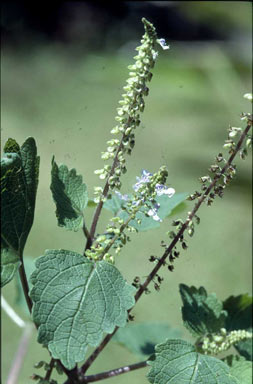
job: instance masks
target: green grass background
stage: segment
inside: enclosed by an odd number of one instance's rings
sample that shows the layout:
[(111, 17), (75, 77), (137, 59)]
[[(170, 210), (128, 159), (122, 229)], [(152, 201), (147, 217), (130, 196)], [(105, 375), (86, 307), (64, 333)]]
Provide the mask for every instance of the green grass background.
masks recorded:
[[(40, 175), (34, 224), (25, 249), (25, 256), (36, 258), (44, 253), (44, 249), (61, 248), (82, 252), (84, 245), (83, 232), (72, 233), (57, 227), (54, 205), (49, 187), (51, 159), (54, 154), (57, 161), (77, 170), (87, 184), (90, 199), (93, 195), (93, 185), (103, 185), (93, 172), (103, 165), (99, 155), (106, 147), (106, 142), (110, 137), (110, 130), (115, 124), (114, 118), (117, 104), (128, 74), (127, 65), (132, 64), (133, 50), (109, 54), (104, 52), (75, 56), (63, 46), (56, 44), (39, 44), (30, 51), (22, 53), (5, 49), (2, 59), (2, 143), (12, 136), (21, 144), (29, 136), (35, 137), (41, 158)], [(250, 64), (239, 58), (249, 54), (249, 42), (239, 42), (232, 47), (237, 53), (236, 59), (227, 54), (229, 47), (220, 43), (187, 43), (171, 42), (171, 50), (159, 53), (142, 122), (136, 133), (136, 146), (132, 155), (127, 162), (128, 173), (123, 176), (122, 193), (130, 192), (136, 176), (144, 169), (154, 172), (163, 164), (167, 165), (169, 172), (168, 182), (179, 192), (193, 192), (201, 187), (197, 178), (206, 174), (217, 153), (223, 150), (222, 146), (227, 134), (228, 125), (243, 126), (239, 116), (242, 111), (249, 111), (251, 106), (242, 96), (250, 91), (251, 79)], [(252, 275), (251, 242), (251, 156), (244, 161), (236, 159), (238, 173), (222, 199), (217, 198), (211, 207), (202, 206), (199, 212), (201, 223), (192, 239), (188, 241), (189, 247), (175, 263), (175, 272), (171, 273), (165, 269), (160, 272), (164, 279), (160, 292), (154, 291), (140, 300), (133, 311), (136, 321), (162, 321), (182, 330), (184, 337), (191, 339), (183, 327), (180, 312), (181, 302), (178, 289), (180, 283), (197, 286), (204, 285), (209, 292), (216, 292), (220, 300), (232, 295), (251, 292)], [(117, 266), (130, 283), (136, 274), (142, 277), (147, 275), (153, 266), (148, 261), (150, 254), (161, 255), (160, 240), (166, 240), (165, 232), (170, 229), (171, 220), (166, 220), (159, 229), (132, 236), (132, 240), (117, 258)], [(2, 379), (4, 384), (22, 333), (3, 312), (2, 317)], [(111, 342), (90, 369), (89, 374), (137, 362), (138, 358), (120, 346)], [(49, 360), (48, 352), (36, 342), (36, 330), (34, 332), (19, 380), (19, 384), (33, 383), (28, 377), (35, 371), (32, 365), (42, 359)], [(110, 383), (126, 384), (130, 381), (139, 384), (145, 383), (144, 374), (147, 368), (106, 381)], [(24, 312), (15, 304), (15, 285), (12, 281), (2, 292), (4, 296), (20, 315), (25, 318)], [(97, 230), (102, 231), (111, 215), (105, 210)], [(87, 226), (91, 223), (93, 209), (87, 208), (85, 215)], [(187, 201), (185, 210), (179, 214), (183, 220), (193, 205)], [(64, 382), (60, 376), (59, 383)]]

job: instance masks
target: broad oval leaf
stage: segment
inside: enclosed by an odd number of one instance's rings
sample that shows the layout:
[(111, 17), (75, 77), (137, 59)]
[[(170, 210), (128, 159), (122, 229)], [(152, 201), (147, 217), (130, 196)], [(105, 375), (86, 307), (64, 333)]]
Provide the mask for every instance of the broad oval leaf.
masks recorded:
[(183, 321), (186, 328), (195, 336), (200, 336), (204, 335), (208, 333), (215, 333), (219, 332), (221, 328), (225, 326), (225, 321), (227, 316), (227, 312), (223, 310), (223, 305), (221, 301), (217, 298), (215, 294), (208, 295), (204, 287), (197, 288), (193, 286), (189, 287), (183, 284), (180, 284), (179, 287), (180, 292), (183, 303), (182, 312)]
[(68, 170), (67, 166), (62, 164), (58, 166), (55, 161), (53, 156), (52, 162), (51, 177), (51, 183), (50, 187), (56, 207), (56, 214), (59, 226), (65, 227), (67, 229), (76, 231), (83, 226), (83, 211), (86, 207), (88, 202), (88, 196), (86, 184), (83, 183), (81, 175), (77, 175), (75, 169)]
[(53, 357), (61, 360), (66, 368), (72, 369), (78, 361), (83, 360), (88, 345), (97, 346), (101, 341), (103, 332), (112, 333), (116, 326), (125, 326), (128, 316), (127, 310), (134, 305), (134, 298), (135, 288), (127, 283), (115, 266), (104, 261), (96, 263), (77, 253), (65, 250), (47, 250), (36, 262), (36, 269), (31, 278), (32, 288), (31, 297), (34, 302), (33, 311), (33, 318), (38, 327), (38, 341), (48, 347)]
[(146, 323), (129, 324), (125, 327), (118, 330), (116, 334), (113, 337), (113, 341), (117, 342), (124, 346), (133, 353), (143, 358), (149, 356), (153, 354), (155, 350), (155, 345), (161, 342), (167, 338), (176, 338), (181, 336), (181, 332), (177, 329), (171, 328), (168, 324), (162, 323), (154, 323), (144, 322)]
[(147, 362), (151, 367), (151, 368), (147, 376), (150, 383), (159, 384), (239, 384), (239, 382), (230, 372), (229, 367), (222, 361), (213, 357), (197, 353), (194, 346), (183, 340), (173, 339), (175, 340), (168, 340), (165, 342), (156, 346), (154, 359)]

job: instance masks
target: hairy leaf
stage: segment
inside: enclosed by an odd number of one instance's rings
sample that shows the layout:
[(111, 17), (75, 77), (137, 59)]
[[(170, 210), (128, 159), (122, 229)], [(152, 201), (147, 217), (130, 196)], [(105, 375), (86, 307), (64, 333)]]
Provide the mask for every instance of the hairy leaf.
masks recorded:
[(251, 361), (247, 361), (244, 357), (232, 355), (228, 355), (224, 360), (228, 365), (230, 368), (230, 373), (237, 378), (240, 384), (252, 384), (252, 363)]
[[(20, 148), (17, 142), (13, 139), (9, 139), (5, 145), (3, 158), (1, 160), (1, 198), (2, 202), (1, 223), (1, 238), (4, 243), (1, 251), (5, 250), (1, 261), (6, 260), (7, 253), (11, 254), (11, 260), (17, 259), (21, 256), (29, 233), (33, 223), (35, 203), (38, 182), (39, 162), (35, 140), (29, 137)], [(12, 270), (16, 270), (18, 263)], [(13, 277), (14, 273), (9, 275)], [(3, 267), (2, 271), (6, 270)], [(15, 252), (17, 256), (14, 256)]]
[(204, 287), (197, 288), (193, 286), (189, 287), (183, 284), (179, 284), (180, 292), (183, 303), (182, 312), (183, 321), (186, 328), (195, 336), (200, 336), (204, 335), (208, 333), (215, 333), (219, 332), (221, 328), (225, 326), (225, 322), (227, 314), (227, 312), (223, 310), (223, 306), (221, 301), (217, 299), (216, 295), (214, 294), (207, 295), (207, 293)]
[(21, 263), (18, 254), (11, 249), (7, 247), (6, 246), (3, 240), (1, 238), (1, 287), (5, 286), (8, 283), (12, 280)]
[(239, 384), (239, 381), (231, 374), (228, 366), (220, 360), (209, 356), (200, 354), (196, 352), (194, 346), (185, 341), (176, 339), (178, 340), (168, 340), (165, 342), (156, 346), (154, 358), (147, 363), (151, 366), (151, 368), (147, 376), (150, 382), (156, 384), (235, 384)]
[(67, 166), (62, 164), (58, 167), (53, 157), (52, 161), (51, 178), (51, 183), (50, 187), (56, 206), (56, 214), (59, 226), (65, 227), (67, 229), (76, 231), (83, 226), (83, 211), (86, 207), (88, 202), (87, 186), (82, 182), (82, 176), (76, 174), (76, 170), (74, 169), (68, 170)]
[(121, 344), (138, 356), (145, 357), (149, 356), (154, 353), (155, 345), (161, 342), (167, 338), (176, 338), (181, 336), (181, 332), (179, 330), (170, 328), (167, 324), (161, 323), (152, 323), (146, 322), (148, 323), (128, 324), (125, 328), (119, 329), (113, 338), (113, 340)]
[[(223, 302), (224, 309), (228, 312), (228, 316), (226, 320), (226, 327), (229, 331), (241, 329), (244, 329), (252, 332), (252, 318), (253, 298), (247, 294), (236, 296), (231, 296)], [(238, 343), (234, 346), (240, 354), (248, 360), (253, 360), (252, 345), (252, 339), (248, 339)]]
[(96, 263), (77, 253), (65, 250), (47, 250), (45, 254), (36, 261), (36, 269), (30, 280), (34, 286), (31, 291), (31, 297), (34, 302), (33, 311), (34, 321), (39, 328), (38, 341), (48, 347), (54, 358), (60, 359), (66, 368), (72, 369), (78, 361), (83, 360), (88, 345), (97, 346), (101, 341), (103, 332), (112, 333), (116, 326), (125, 326), (128, 316), (127, 310), (134, 305), (134, 296), (135, 288), (127, 284), (115, 266), (104, 261)]

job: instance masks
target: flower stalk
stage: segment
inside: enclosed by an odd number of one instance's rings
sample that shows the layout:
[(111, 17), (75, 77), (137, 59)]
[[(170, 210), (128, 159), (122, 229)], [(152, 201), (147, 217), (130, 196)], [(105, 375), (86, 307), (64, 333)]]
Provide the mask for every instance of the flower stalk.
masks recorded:
[(97, 224), (103, 205), (110, 191), (121, 188), (120, 175), (127, 172), (125, 154), (130, 155), (135, 145), (135, 136), (134, 131), (140, 124), (140, 115), (144, 110), (145, 106), (144, 97), (148, 95), (149, 91), (147, 84), (152, 78), (151, 70), (154, 66), (158, 53), (155, 49), (155, 44), (159, 43), (164, 49), (168, 48), (165, 43), (157, 39), (156, 31), (153, 25), (144, 18), (142, 20), (144, 26), (145, 32), (141, 40), (141, 45), (135, 49), (139, 52), (134, 58), (136, 63), (129, 66), (129, 77), (126, 84), (123, 88), (124, 92), (122, 98), (119, 102), (120, 106), (117, 110), (117, 115), (115, 118), (117, 125), (111, 131), (111, 135), (122, 135), (121, 139), (113, 138), (107, 142), (108, 146), (106, 151), (102, 153), (101, 158), (105, 161), (111, 160), (112, 164), (107, 164), (101, 169), (95, 170), (95, 174), (98, 174), (100, 179), (106, 180), (104, 188), (99, 187), (95, 187), (95, 200), (98, 204), (94, 215), (90, 230), (90, 236), (87, 241), (86, 246), (86, 250), (90, 248), (94, 239)]
[[(235, 157), (240, 151), (243, 145), (244, 140), (248, 137), (249, 132), (252, 125), (252, 116), (249, 114), (245, 114), (244, 117), (247, 122), (247, 126), (243, 131), (228, 160), (221, 170), (217, 173), (215, 175), (212, 181), (209, 186), (205, 189), (203, 193), (198, 196), (198, 200), (194, 207), (192, 211), (188, 213), (188, 216), (184, 223), (181, 225), (179, 231), (175, 235), (169, 245), (165, 250), (161, 258), (158, 259), (155, 266), (144, 282), (139, 288), (135, 295), (135, 302), (137, 302), (145, 291), (150, 283), (155, 277), (160, 268), (166, 264), (166, 260), (170, 254), (171, 255), (173, 250), (176, 245), (183, 237), (185, 230), (189, 227), (189, 223), (192, 222), (198, 210), (204, 201), (208, 201), (208, 196), (215, 187), (219, 180), (221, 180), (226, 173), (229, 167), (231, 167), (233, 161)], [(117, 326), (112, 334), (107, 334), (100, 344), (93, 352), (86, 361), (80, 369), (83, 375), (89, 368), (111, 339), (118, 329)], [(169, 270), (173, 271), (174, 267), (173, 265), (169, 265)], [(221, 157), (222, 156), (218, 156), (218, 160), (222, 160)], [(134, 307), (127, 312), (131, 313), (130, 312)], [(199, 219), (197, 216), (197, 222)]]
[[(160, 206), (155, 199), (157, 196), (166, 195), (171, 198), (175, 192), (174, 188), (169, 188), (165, 185), (168, 174), (166, 167), (164, 166), (159, 169), (158, 173), (152, 174), (144, 170), (143, 169), (141, 178), (137, 176), (137, 182), (133, 187), (135, 192), (132, 197), (126, 195), (122, 195), (116, 191), (119, 198), (127, 203), (121, 207), (129, 217), (124, 221), (121, 217), (113, 217), (110, 224), (107, 227), (106, 233), (97, 237), (96, 241), (90, 246), (92, 247), (84, 252), (86, 256), (96, 261), (104, 259), (106, 261), (114, 263), (114, 257), (108, 252), (113, 245), (117, 242), (116, 250), (115, 253), (118, 254), (122, 248), (130, 238), (124, 234), (125, 229), (136, 232), (138, 230), (129, 223), (136, 218), (137, 212), (143, 212), (145, 215), (150, 216), (156, 221), (162, 221), (159, 217), (157, 212)], [(140, 224), (141, 218), (136, 221)], [(116, 225), (120, 225), (117, 229)]]

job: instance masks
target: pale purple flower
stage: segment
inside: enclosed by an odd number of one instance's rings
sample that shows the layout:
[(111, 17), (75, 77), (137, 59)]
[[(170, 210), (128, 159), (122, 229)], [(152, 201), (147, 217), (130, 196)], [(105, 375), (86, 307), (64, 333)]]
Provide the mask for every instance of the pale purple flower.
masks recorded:
[[(133, 186), (134, 192), (138, 192), (141, 187), (145, 184), (151, 181), (153, 174), (149, 172), (146, 170), (142, 170), (141, 177), (136, 177), (137, 182)], [(155, 191), (157, 196), (167, 195), (170, 198), (174, 195), (175, 191), (173, 188), (170, 188), (162, 184), (157, 183), (155, 186)], [(160, 204), (158, 203), (154, 203), (152, 207), (148, 210), (147, 214), (152, 217), (155, 221), (162, 222), (161, 218), (157, 215)], [(142, 202), (144, 201), (144, 196), (137, 201), (133, 201), (133, 205), (137, 206), (138, 205)]]
[(139, 189), (140, 189), (143, 184), (149, 182), (151, 177), (153, 174), (145, 170), (142, 170), (142, 174), (141, 177), (136, 177), (137, 183), (133, 185), (133, 188), (136, 193)]
[(149, 209), (149, 211), (147, 212), (149, 216), (150, 216), (154, 219), (153, 220), (157, 221), (162, 222), (161, 218), (157, 215), (158, 210), (160, 206), (160, 204), (159, 203), (155, 203), (153, 206), (153, 208)]
[(115, 193), (118, 198), (122, 200), (127, 201), (129, 200), (129, 196), (126, 194), (122, 195), (119, 191), (115, 190)]
[(158, 39), (157, 41), (164, 50), (166, 50), (170, 48), (170, 46), (166, 44), (166, 43), (165, 39), (161, 38), (162, 39)]
[(155, 189), (155, 190), (157, 194), (157, 196), (167, 195), (170, 198), (174, 195), (175, 191), (173, 188), (170, 188), (162, 184), (156, 184)]

